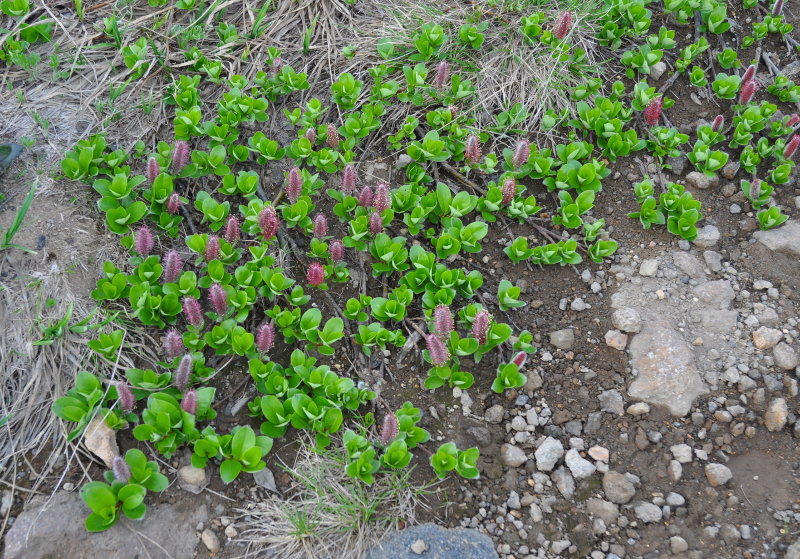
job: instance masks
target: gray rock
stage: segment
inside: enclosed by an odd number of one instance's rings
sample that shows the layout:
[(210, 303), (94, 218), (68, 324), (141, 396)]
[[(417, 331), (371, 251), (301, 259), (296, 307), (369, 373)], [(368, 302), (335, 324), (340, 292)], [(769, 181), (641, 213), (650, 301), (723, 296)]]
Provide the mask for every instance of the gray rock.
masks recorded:
[(534, 454), (538, 470), (547, 472), (552, 471), (558, 461), (564, 454), (564, 449), (562, 444), (559, 440), (552, 437), (547, 437), (536, 450)]
[[(71, 559), (128, 559), (132, 557), (193, 557), (199, 539), (194, 527), (200, 522), (206, 522), (208, 518), (206, 507), (191, 499), (180, 500), (175, 504), (162, 503), (156, 504), (148, 503), (147, 513), (143, 519), (133, 524), (122, 520), (106, 531), (88, 535), (84, 523), (88, 510), (78, 493), (59, 492), (51, 499), (34, 499), (18, 517), (5, 536), (5, 559), (41, 559), (67, 556)], [(129, 528), (135, 525), (135, 531)]]
[(612, 470), (610, 470), (604, 474), (602, 483), (605, 494), (610, 502), (620, 504), (624, 504), (630, 501), (633, 497), (636, 491), (632, 482), (624, 475)]
[(670, 492), (666, 497), (666, 501), (668, 505), (675, 507), (683, 506), (686, 502), (684, 497), (680, 494), (674, 492)]
[(623, 332), (633, 333), (637, 333), (641, 330), (642, 324), (642, 320), (638, 311), (630, 307), (626, 307), (616, 310), (612, 315), (612, 323), (614, 327)]
[(551, 476), (554, 483), (564, 498), (569, 501), (573, 499), (575, 488), (575, 481), (569, 472), (561, 465)]
[(716, 463), (706, 464), (704, 471), (709, 482), (714, 487), (723, 485), (731, 479), (732, 473), (728, 467), (722, 464)]
[(178, 484), (184, 490), (194, 494), (199, 494), (208, 485), (209, 481), (205, 469), (196, 468), (190, 464), (182, 467), (178, 470)]
[(760, 326), (752, 335), (753, 341), (756, 348), (763, 350), (773, 348), (782, 339), (783, 334), (780, 330), (763, 326)]
[(722, 255), (714, 251), (703, 251), (703, 257), (706, 264), (712, 272), (720, 272), (722, 269)]
[(517, 446), (508, 444), (503, 444), (500, 449), (500, 459), (506, 466), (513, 467), (519, 467), (527, 461), (527, 457), (524, 451)]
[(727, 179), (730, 180), (734, 179), (740, 168), (740, 164), (738, 160), (731, 160), (724, 166), (721, 172), (722, 176)]
[(800, 256), (800, 222), (791, 219), (788, 220), (780, 227), (766, 231), (758, 231), (753, 234), (753, 238), (759, 241), (773, 251), (781, 252), (796, 256)]
[(735, 293), (729, 281), (725, 280), (718, 280), (703, 283), (695, 287), (693, 291), (696, 297), (703, 303), (717, 309), (729, 309), (732, 301), (735, 297)]
[(557, 348), (565, 350), (572, 348), (575, 342), (575, 338), (573, 329), (568, 328), (566, 329), (558, 330), (550, 333), (550, 343)]
[(577, 479), (583, 479), (591, 476), (596, 471), (596, 467), (589, 461), (580, 456), (580, 453), (574, 448), (567, 451), (565, 458), (565, 462), (573, 476)]
[(624, 414), (624, 404), (622, 395), (615, 389), (602, 391), (598, 398), (601, 405), (601, 410), (621, 416)]
[(277, 489), (274, 475), (269, 468), (265, 468), (257, 472), (253, 473), (253, 478), (256, 483), (260, 486), (272, 492), (277, 492)]
[[(448, 529), (430, 523), (411, 527), (388, 536), (378, 546), (367, 553), (366, 559), (418, 559), (422, 557), (426, 559), (451, 559), (455, 557), (459, 559), (498, 559), (492, 541), (488, 536), (477, 531), (462, 528)], [(427, 549), (420, 555), (414, 552), (411, 548), (419, 539), (424, 543)]]
[(696, 171), (691, 171), (686, 175), (685, 180), (687, 186), (702, 190), (708, 189), (718, 184), (718, 178), (712, 181), (712, 177), (707, 177), (704, 173)]
[(515, 510), (520, 509), (521, 505), (519, 496), (516, 491), (511, 491), (507, 500), (506, 505), (511, 509)]
[(719, 534), (723, 541), (729, 544), (735, 543), (737, 541), (742, 537), (737, 527), (733, 524), (725, 523), (720, 526)]
[(716, 245), (721, 236), (718, 228), (712, 225), (706, 225), (699, 229), (697, 238), (693, 241), (696, 246), (702, 248), (710, 248)]
[(690, 446), (682, 443), (683, 444), (674, 445), (670, 447), (670, 451), (675, 459), (682, 464), (692, 462), (692, 456), (693, 458), (692, 450)]
[(646, 323), (641, 332), (635, 336), (629, 346), (630, 363), (638, 375), (629, 388), (629, 394), (633, 397), (651, 404), (666, 406), (674, 416), (681, 417), (688, 413), (695, 398), (708, 392), (706, 387), (697, 370), (692, 348), (676, 330), (668, 322), (660, 320)]
[(706, 309), (699, 312), (700, 323), (704, 329), (720, 332), (733, 331), (736, 327), (739, 314), (737, 310)]
[(670, 548), (671, 554), (676, 555), (682, 553), (688, 550), (688, 544), (685, 539), (679, 536), (672, 536), (669, 541)]
[(666, 64), (662, 61), (660, 61), (650, 67), (650, 75), (654, 80), (658, 80), (663, 75), (667, 68)]
[(773, 347), (773, 356), (775, 364), (778, 367), (785, 370), (794, 370), (798, 365), (798, 356), (794, 349), (788, 344), (784, 342), (781, 342)]
[(220, 548), (220, 542), (218, 537), (214, 531), (210, 528), (207, 528), (202, 531), (201, 536), (201, 540), (211, 554), (214, 555), (219, 552)]
[(627, 344), (628, 340), (628, 336), (619, 330), (614, 329), (606, 332), (604, 338), (606, 345), (615, 349), (620, 350), (624, 350)]
[(659, 522), (662, 518), (662, 509), (652, 503), (642, 502), (634, 507), (634, 512), (639, 520), (645, 523), (650, 523)]
[(485, 421), (491, 424), (498, 424), (502, 422), (504, 417), (505, 409), (503, 406), (498, 404), (491, 407), (487, 409), (484, 415)]
[(657, 259), (645, 259), (641, 264), (639, 270), (639, 275), (647, 277), (652, 277), (656, 275), (658, 268), (659, 264)]
[(609, 526), (615, 523), (619, 514), (619, 508), (617, 504), (598, 498), (589, 498), (586, 503), (586, 509), (589, 514), (597, 518), (602, 519), (607, 526)]
[(704, 279), (705, 277), (704, 266), (697, 257), (689, 253), (682, 251), (674, 251), (672, 254), (673, 261), (676, 267), (678, 268), (691, 278), (696, 279)]
[(677, 176), (682, 176), (684, 172), (686, 167), (687, 159), (682, 155), (676, 157), (668, 157), (667, 161), (671, 168), (673, 174)]
[(787, 548), (785, 558), (783, 559), (800, 559), (800, 538)]
[(777, 432), (782, 430), (786, 424), (788, 417), (788, 408), (786, 400), (783, 398), (775, 398), (770, 403), (767, 408), (764, 418), (765, 425), (768, 431), (773, 432)]

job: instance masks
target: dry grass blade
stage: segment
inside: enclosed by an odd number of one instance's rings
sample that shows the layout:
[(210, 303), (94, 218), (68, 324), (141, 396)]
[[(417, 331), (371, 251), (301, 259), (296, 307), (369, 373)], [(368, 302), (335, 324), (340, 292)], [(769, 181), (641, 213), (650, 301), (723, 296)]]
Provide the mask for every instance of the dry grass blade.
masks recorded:
[[(428, 488), (415, 486), (410, 478), (411, 471), (391, 472), (377, 476), (374, 484), (370, 486), (352, 480), (346, 473), (342, 454), (321, 454), (314, 453), (312, 441), (308, 441), (301, 446), (294, 466), (287, 469), (294, 479), (284, 498), (273, 496), (266, 500), (238, 510), (242, 515), (236, 526), (244, 528), (240, 533), (241, 540), (249, 545), (248, 556), (266, 556), (281, 559), (316, 559), (346, 557), (353, 559), (360, 559), (388, 533), (396, 529), (398, 519), (413, 525), (418, 508), (425, 505), (424, 498)], [(341, 448), (341, 441), (334, 441), (333, 448)]]

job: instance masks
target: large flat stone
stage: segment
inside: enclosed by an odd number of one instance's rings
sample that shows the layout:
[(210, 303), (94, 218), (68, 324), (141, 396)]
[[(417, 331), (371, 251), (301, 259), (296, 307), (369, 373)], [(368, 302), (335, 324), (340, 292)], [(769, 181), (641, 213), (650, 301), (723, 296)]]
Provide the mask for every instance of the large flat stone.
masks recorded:
[(709, 392), (697, 370), (692, 348), (678, 331), (667, 321), (660, 320), (646, 323), (641, 332), (634, 337), (629, 347), (630, 362), (633, 369), (638, 375), (629, 388), (629, 396), (653, 404), (667, 407), (674, 416), (681, 417), (688, 413), (695, 398)]
[(758, 231), (753, 234), (753, 238), (759, 241), (773, 251), (783, 252), (789, 254), (800, 256), (800, 222), (789, 219), (780, 227), (766, 231)]
[[(477, 531), (462, 528), (454, 529), (446, 529), (431, 523), (428, 523), (406, 529), (389, 536), (377, 547), (371, 550), (365, 559), (498, 559), (491, 538)], [(412, 546), (425, 550), (421, 554), (414, 550)], [(417, 543), (420, 539), (422, 544)]]
[(18, 517), (6, 535), (4, 559), (47, 559), (58, 558), (83, 559), (128, 559), (138, 557), (157, 559), (185, 557), (194, 557), (194, 550), (199, 541), (195, 528), (197, 524), (209, 520), (205, 505), (198, 506), (196, 502), (187, 500), (178, 505), (166, 504), (152, 505), (148, 503), (146, 516), (140, 521), (121, 520), (106, 532), (90, 533), (86, 531), (84, 523), (89, 511), (77, 493), (59, 492), (49, 502), (45, 499), (28, 506)]

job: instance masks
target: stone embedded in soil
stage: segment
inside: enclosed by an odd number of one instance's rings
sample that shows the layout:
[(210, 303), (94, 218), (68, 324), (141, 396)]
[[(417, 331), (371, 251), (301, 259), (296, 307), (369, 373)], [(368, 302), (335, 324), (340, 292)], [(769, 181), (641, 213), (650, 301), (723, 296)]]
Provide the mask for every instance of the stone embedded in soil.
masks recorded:
[(650, 408), (648, 404), (643, 402), (638, 402), (628, 407), (626, 411), (629, 415), (636, 416), (644, 415), (650, 413)]
[(688, 413), (695, 398), (708, 392), (706, 387), (697, 370), (692, 348), (676, 330), (668, 322), (660, 320), (646, 323), (641, 332), (634, 337), (629, 347), (631, 367), (639, 374), (629, 388), (629, 395), (650, 404), (666, 406), (675, 417), (681, 417)]
[(652, 523), (659, 522), (662, 518), (662, 509), (652, 503), (642, 502), (634, 507), (634, 512), (639, 520), (645, 523)]
[(624, 475), (616, 471), (610, 470), (604, 474), (602, 482), (603, 490), (608, 500), (617, 504), (624, 504), (629, 502), (634, 496), (636, 491), (632, 482)]
[(712, 487), (715, 487), (723, 485), (729, 481), (732, 477), (732, 472), (727, 466), (717, 463), (712, 463), (706, 465), (704, 470), (707, 478)]
[(800, 539), (797, 539), (794, 543), (787, 548), (786, 552), (785, 559), (800, 559)]
[(498, 424), (502, 422), (504, 416), (505, 410), (503, 406), (498, 404), (491, 407), (486, 410), (484, 417), (485, 421), (491, 424)]
[(572, 348), (575, 342), (575, 338), (573, 329), (568, 328), (549, 333), (550, 343), (557, 348), (565, 350)]
[(667, 471), (669, 477), (673, 482), (677, 482), (681, 479), (682, 475), (682, 466), (680, 462), (676, 460), (671, 460), (668, 466)]
[(673, 262), (677, 268), (693, 279), (704, 279), (705, 275), (704, 266), (696, 256), (687, 252), (681, 251), (673, 251), (672, 256)]
[(763, 350), (772, 348), (782, 339), (783, 334), (780, 330), (762, 326), (752, 333), (753, 342), (756, 348)]
[(192, 465), (188, 465), (178, 469), (178, 474), (179, 486), (183, 489), (194, 494), (199, 494), (207, 486), (209, 481), (205, 469), (197, 468)]
[(216, 554), (220, 549), (220, 544), (219, 539), (215, 532), (209, 528), (205, 528), (201, 534), (201, 540), (211, 554)]
[(781, 252), (796, 256), (800, 256), (800, 222), (791, 219), (788, 220), (780, 227), (766, 231), (758, 231), (753, 234), (753, 238), (759, 241), (773, 251)]
[[(488, 536), (477, 531), (462, 528), (448, 529), (430, 523), (426, 523), (392, 533), (374, 548), (368, 552), (365, 559), (416, 559), (420, 557), (427, 559), (497, 559), (497, 554), (494, 549), (494, 544)], [(411, 546), (419, 540), (423, 541), (428, 548), (421, 556), (411, 549)]]
[(685, 539), (680, 536), (672, 536), (669, 541), (670, 550), (673, 555), (677, 555), (684, 552), (688, 550), (689, 546)]
[(105, 463), (106, 467), (111, 468), (114, 457), (119, 455), (119, 449), (115, 438), (116, 432), (108, 426), (102, 416), (98, 414), (87, 426), (84, 433), (84, 443), (87, 449), (97, 456)]
[(577, 479), (583, 479), (591, 476), (596, 471), (596, 467), (589, 461), (580, 456), (580, 453), (574, 448), (567, 451), (565, 458), (565, 462), (573, 476)]
[(659, 263), (657, 259), (645, 259), (641, 264), (639, 270), (639, 275), (647, 277), (651, 277), (655, 276), (658, 270)]
[(683, 444), (674, 445), (669, 448), (674, 458), (681, 464), (688, 463), (692, 462), (692, 458), (693, 456), (691, 447), (689, 445), (682, 443)]
[(500, 460), (507, 466), (512, 467), (516, 467), (520, 466), (526, 462), (528, 458), (524, 451), (517, 446), (508, 444), (503, 444), (500, 449)]
[(588, 451), (589, 456), (593, 459), (603, 462), (608, 463), (609, 457), (609, 452), (606, 448), (599, 446), (592, 446)]
[(696, 189), (705, 190), (718, 185), (719, 181), (718, 177), (708, 177), (703, 172), (693, 171), (686, 175), (685, 179), (686, 185)]
[(586, 501), (586, 509), (587, 513), (595, 517), (603, 520), (606, 525), (611, 525), (615, 523), (619, 515), (619, 509), (618, 505), (606, 500), (595, 498), (591, 498)]
[(785, 370), (794, 370), (798, 365), (798, 356), (794, 349), (788, 344), (784, 342), (780, 342), (773, 347), (773, 356), (775, 364), (778, 367)]
[(695, 287), (693, 291), (696, 297), (704, 304), (716, 309), (729, 309), (732, 301), (735, 297), (735, 293), (729, 281), (725, 280), (718, 280), (703, 283)]
[(698, 234), (693, 242), (695, 246), (702, 248), (710, 248), (716, 245), (721, 236), (720, 232), (717, 227), (710, 225), (706, 225), (698, 230)]
[(783, 398), (776, 398), (771, 401), (764, 416), (764, 420), (767, 430), (771, 432), (777, 432), (782, 430), (786, 424), (789, 412), (786, 400)]
[(630, 307), (625, 307), (617, 310), (612, 314), (612, 323), (614, 327), (623, 332), (632, 333), (638, 333), (642, 327), (642, 320), (638, 311)]
[(412, 543), (410, 547), (411, 551), (418, 555), (420, 555), (425, 552), (428, 548), (427, 544), (421, 539), (417, 539), (416, 541)]
[(147, 513), (143, 519), (134, 523), (119, 522), (104, 532), (87, 534), (84, 522), (88, 509), (78, 493), (59, 492), (51, 499), (45, 498), (32, 501), (17, 518), (5, 537), (5, 559), (46, 559), (63, 557), (73, 559), (129, 559), (133, 557), (193, 557), (198, 538), (195, 525), (208, 520), (206, 505), (197, 503), (194, 499), (180, 500), (175, 503), (148, 503)]
[(569, 471), (562, 466), (560, 466), (551, 476), (554, 483), (559, 491), (565, 499), (569, 501), (573, 498), (575, 490), (575, 482)]
[(624, 414), (624, 404), (622, 396), (617, 389), (602, 391), (598, 398), (601, 406), (601, 410), (621, 416)]
[(619, 330), (615, 329), (606, 332), (605, 337), (605, 343), (610, 347), (619, 350), (624, 350), (627, 344), (628, 340), (628, 336)]
[(268, 467), (253, 473), (253, 480), (260, 486), (272, 492), (277, 492), (277, 489), (274, 475)]
[(536, 450), (534, 454), (536, 461), (537, 469), (548, 472), (552, 471), (558, 461), (564, 454), (564, 449), (562, 443), (557, 439), (551, 437), (547, 437)]

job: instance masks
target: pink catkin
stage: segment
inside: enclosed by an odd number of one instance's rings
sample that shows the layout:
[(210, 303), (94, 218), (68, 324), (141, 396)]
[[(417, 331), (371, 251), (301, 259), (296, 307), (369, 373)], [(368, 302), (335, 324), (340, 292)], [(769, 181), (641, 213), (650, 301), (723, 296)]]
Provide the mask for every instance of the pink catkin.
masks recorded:
[(399, 423), (395, 414), (390, 412), (385, 415), (380, 433), (380, 443), (385, 446), (392, 442), (397, 436), (399, 432)]
[(154, 244), (153, 236), (150, 230), (146, 225), (142, 225), (134, 234), (134, 250), (141, 256), (147, 256), (152, 251)]
[(171, 214), (174, 215), (180, 212), (182, 204), (180, 197), (177, 193), (172, 193), (167, 200), (166, 205), (166, 211)]
[(442, 60), (437, 64), (434, 75), (433, 84), (435, 88), (440, 90), (444, 89), (447, 85), (449, 81), (449, 75), (450, 71), (448, 61)]
[(256, 333), (256, 347), (260, 352), (265, 353), (269, 351), (274, 345), (274, 328), (271, 323), (263, 323), (258, 329)]
[(187, 141), (180, 140), (175, 143), (172, 156), (172, 167), (175, 173), (179, 173), (188, 164), (189, 158), (189, 147)]
[(309, 265), (307, 272), (307, 282), (311, 285), (317, 287), (321, 285), (325, 280), (325, 272), (323, 267), (319, 262), (314, 262)]
[(133, 411), (136, 401), (130, 386), (121, 382), (117, 382), (115, 386), (117, 390), (119, 405), (120, 409), (125, 413), (129, 413)]
[(338, 149), (340, 141), (339, 135), (337, 130), (334, 125), (328, 124), (326, 131), (326, 143), (330, 148), (334, 149)]
[(786, 123), (787, 128), (788, 127), (793, 127), (799, 123), (800, 123), (800, 116), (796, 114), (791, 114)]
[(330, 257), (332, 262), (336, 263), (342, 261), (344, 258), (344, 247), (342, 241), (337, 239), (332, 241), (329, 245), (329, 251)]
[(312, 127), (310, 127), (306, 130), (305, 135), (305, 137), (311, 142), (312, 146), (316, 144), (318, 135), (316, 129)]
[(714, 120), (712, 126), (712, 131), (715, 132), (719, 132), (722, 128), (724, 126), (725, 120), (723, 115), (717, 115)]
[(454, 322), (452, 314), (448, 306), (440, 303), (434, 310), (433, 316), (434, 320), (434, 330), (437, 335), (444, 339), (449, 337), (454, 328)]
[(526, 363), (527, 357), (527, 353), (523, 351), (519, 351), (515, 356), (511, 362), (519, 368), (517, 369), (522, 369)]
[(507, 178), (503, 183), (501, 188), (502, 196), (502, 201), (503, 205), (509, 205), (512, 201), (516, 195), (517, 189), (515, 180), (512, 178)]
[(266, 239), (270, 239), (276, 235), (279, 227), (279, 221), (276, 212), (272, 206), (265, 206), (259, 214), (259, 225), (261, 229), (263, 237)]
[(777, 17), (777, 16), (781, 15), (783, 7), (784, 1), (785, 0), (777, 0), (773, 6), (772, 13), (773, 17)]
[(164, 337), (163, 346), (164, 344), (164, 352), (167, 359), (173, 359), (183, 353), (184, 349), (184, 345), (182, 337), (178, 331), (173, 328), (168, 331)]
[(150, 157), (147, 164), (146, 175), (146, 180), (152, 185), (160, 173), (160, 167), (158, 162), (154, 157)]
[(645, 109), (644, 114), (645, 122), (650, 126), (654, 126), (658, 124), (662, 111), (663, 105), (663, 101), (661, 97), (657, 97), (651, 101)]
[(566, 37), (572, 27), (573, 19), (572, 11), (564, 11), (559, 16), (554, 26), (553, 35), (560, 40)]
[(163, 278), (165, 282), (176, 282), (182, 273), (183, 261), (179, 253), (175, 250), (171, 250), (164, 256), (163, 273)]
[(518, 142), (512, 158), (512, 166), (517, 170), (529, 160), (531, 151), (530, 144), (526, 139), (522, 138)]
[(195, 298), (186, 296), (182, 300), (182, 310), (187, 323), (195, 327), (201, 326), (202, 322), (202, 310), (199, 302)]
[(192, 389), (185, 393), (181, 401), (181, 409), (186, 412), (192, 415), (196, 415), (198, 407), (198, 396), (196, 390)]
[(756, 70), (756, 66), (754, 64), (750, 64), (752, 65), (748, 66), (743, 76), (741, 81), (742, 83), (746, 83), (754, 78)]
[(356, 192), (357, 184), (357, 174), (353, 165), (346, 165), (344, 169), (343, 168), (341, 190), (346, 195), (351, 195)]
[(381, 215), (375, 212), (372, 212), (369, 217), (369, 230), (372, 235), (377, 235), (383, 232), (384, 228), (383, 225), (383, 221)]
[(366, 184), (359, 193), (358, 198), (358, 204), (363, 207), (367, 208), (371, 206), (373, 198), (373, 193), (371, 188)]
[(784, 150), (783, 157), (785, 159), (789, 159), (793, 157), (797, 150), (800, 145), (800, 135), (795, 134), (787, 144)]
[(115, 481), (122, 483), (127, 484), (131, 477), (131, 471), (129, 466), (122, 456), (115, 456), (112, 460), (112, 470)]
[(473, 134), (468, 137), (465, 144), (465, 158), (470, 165), (475, 165), (480, 161), (481, 153), (480, 142), (478, 136)]
[(326, 216), (321, 213), (317, 213), (313, 221), (313, 232), (315, 237), (321, 239), (327, 236), (328, 230), (328, 226)]
[(299, 168), (296, 166), (289, 171), (288, 176), (286, 189), (285, 191), (287, 196), (292, 203), (296, 203), (302, 193), (303, 180)]
[(436, 366), (442, 366), (447, 363), (449, 357), (449, 353), (443, 341), (436, 334), (428, 334), (426, 337), (426, 343), (430, 358), (432, 364)]
[(189, 354), (185, 354), (182, 358), (179, 364), (173, 379), (175, 385), (180, 391), (184, 391), (188, 386), (193, 368), (193, 357)]
[(380, 214), (391, 206), (391, 194), (388, 185), (383, 182), (379, 182), (375, 190), (375, 194), (372, 203), (373, 208)]
[(224, 230), (223, 234), (223, 238), (228, 242), (234, 244), (238, 242), (241, 237), (241, 232), (239, 220), (234, 216), (230, 216), (227, 221)]
[(207, 240), (205, 251), (205, 260), (209, 262), (216, 259), (220, 258), (220, 241), (218, 236), (214, 235), (210, 235)]
[(758, 88), (758, 83), (754, 80), (749, 80), (743, 84), (740, 93), (740, 104), (745, 105), (749, 103), (754, 96)]
[(228, 305), (227, 294), (223, 286), (218, 283), (213, 283), (209, 289), (209, 299), (213, 308), (218, 315), (223, 316), (227, 313)]
[(472, 336), (478, 341), (480, 345), (484, 345), (486, 343), (490, 324), (490, 314), (485, 310), (481, 310), (475, 315), (472, 326)]

